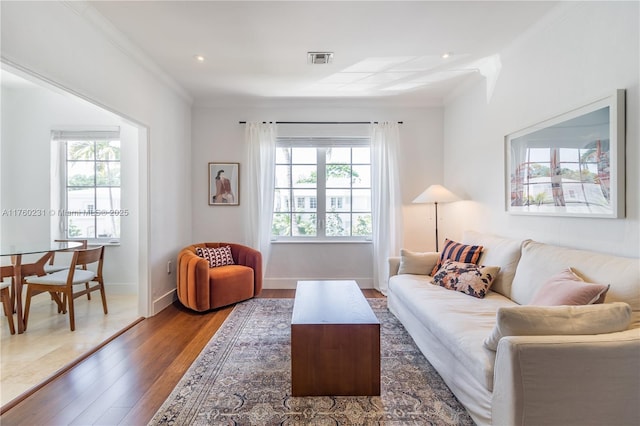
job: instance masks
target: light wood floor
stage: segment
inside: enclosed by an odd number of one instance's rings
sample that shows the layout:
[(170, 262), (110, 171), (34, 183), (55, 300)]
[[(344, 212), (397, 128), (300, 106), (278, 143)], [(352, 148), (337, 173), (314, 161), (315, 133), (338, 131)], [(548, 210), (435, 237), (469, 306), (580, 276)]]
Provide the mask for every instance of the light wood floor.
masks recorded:
[[(177, 302), (156, 315), (142, 321), (18, 404), (8, 409), (3, 407), (0, 422), (3, 426), (14, 425), (144, 425), (148, 422), (207, 343), (225, 320), (234, 307), (229, 307), (205, 313), (198, 313), (185, 309)], [(273, 298), (293, 298), (295, 290), (264, 290), (260, 297)], [(363, 290), (366, 297), (385, 297), (375, 290)]]
[(0, 319), (0, 405), (3, 406), (44, 381), (79, 357), (93, 349), (138, 319), (136, 295), (107, 294), (109, 314), (104, 315), (99, 294), (93, 292), (91, 302), (85, 297), (75, 299), (76, 321), (76, 330), (72, 333), (69, 328), (69, 316), (57, 313), (56, 305), (52, 302), (47, 294), (36, 295), (32, 300), (27, 332), (20, 334), (10, 335), (5, 317)]

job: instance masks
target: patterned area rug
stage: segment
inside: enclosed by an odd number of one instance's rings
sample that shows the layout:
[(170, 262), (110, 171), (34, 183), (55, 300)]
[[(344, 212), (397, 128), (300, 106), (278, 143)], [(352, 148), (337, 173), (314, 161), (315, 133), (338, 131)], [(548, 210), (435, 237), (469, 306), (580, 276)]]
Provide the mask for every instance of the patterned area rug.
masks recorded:
[(368, 299), (381, 324), (381, 397), (291, 397), (290, 340), (290, 323), (294, 299), (253, 299), (236, 306), (230, 315), (202, 352), (152, 419), (148, 425), (428, 425), (473, 425), (473, 421), (433, 368), (426, 360), (399, 322), (387, 309), (385, 299)]

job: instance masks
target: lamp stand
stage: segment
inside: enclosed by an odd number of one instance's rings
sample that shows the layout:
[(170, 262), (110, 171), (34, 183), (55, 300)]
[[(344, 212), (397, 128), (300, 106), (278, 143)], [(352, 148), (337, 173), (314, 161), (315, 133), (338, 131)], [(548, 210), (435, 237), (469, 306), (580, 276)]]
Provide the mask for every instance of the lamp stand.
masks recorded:
[(438, 249), (439, 246), (438, 243), (438, 204), (439, 203), (435, 202), (435, 234), (436, 252), (440, 251)]
[(458, 201), (459, 199), (456, 195), (440, 185), (430, 185), (429, 187), (413, 200), (413, 203), (428, 204), (433, 203), (435, 206), (435, 247), (437, 253), (439, 250), (438, 221), (438, 204)]

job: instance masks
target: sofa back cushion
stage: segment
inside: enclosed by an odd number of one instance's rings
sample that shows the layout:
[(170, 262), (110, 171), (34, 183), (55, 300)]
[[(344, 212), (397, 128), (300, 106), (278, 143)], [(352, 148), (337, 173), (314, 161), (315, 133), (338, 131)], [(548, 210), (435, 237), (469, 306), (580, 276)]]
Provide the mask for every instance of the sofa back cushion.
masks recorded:
[(478, 265), (484, 265), (499, 266), (500, 270), (491, 287), (491, 290), (510, 298), (512, 283), (521, 253), (522, 240), (509, 239), (482, 233), (475, 231), (466, 231), (463, 235), (464, 244), (483, 245), (483, 250), (478, 261)]
[(589, 282), (610, 285), (604, 303), (624, 302), (629, 304), (634, 312), (632, 327), (640, 327), (640, 263), (639, 259), (627, 258), (546, 244), (528, 240), (523, 243), (521, 257), (513, 281), (511, 293), (511, 299), (521, 305), (529, 304), (538, 290), (554, 275), (570, 267), (574, 273), (584, 280)]

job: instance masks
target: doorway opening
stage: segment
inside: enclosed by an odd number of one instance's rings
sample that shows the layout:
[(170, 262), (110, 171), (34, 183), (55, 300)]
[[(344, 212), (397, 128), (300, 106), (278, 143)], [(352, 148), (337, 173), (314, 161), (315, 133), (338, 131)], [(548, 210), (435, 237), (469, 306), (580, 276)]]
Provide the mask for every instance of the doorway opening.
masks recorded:
[[(60, 218), (68, 210), (60, 208), (60, 200), (53, 189), (62, 186), (55, 169), (59, 163), (54, 157), (52, 132), (63, 130), (72, 132), (111, 129), (117, 129), (120, 142), (118, 170), (110, 169), (110, 176), (119, 183), (119, 213), (118, 234), (118, 238), (96, 238), (88, 242), (105, 246), (104, 274), (109, 312), (104, 315), (99, 297), (76, 299), (76, 332), (69, 331), (68, 316), (57, 312), (57, 306), (45, 295), (34, 296), (27, 332), (10, 336), (5, 317), (0, 319), (1, 357), (0, 374), (2, 391), (0, 405), (4, 405), (32, 389), (63, 368), (150, 312), (148, 281), (148, 127), (66, 90), (62, 87), (2, 62), (0, 71), (1, 101), (0, 178), (0, 211), (8, 213), (0, 215), (0, 242), (4, 245), (68, 237), (68, 230), (59, 224), (70, 223)], [(10, 263), (10, 257), (1, 257), (2, 265)], [(70, 253), (59, 253), (61, 261)], [(76, 181), (87, 177), (77, 173)], [(96, 237), (106, 237), (106, 233), (95, 233)], [(30, 215), (17, 214), (22, 211), (35, 213)]]

